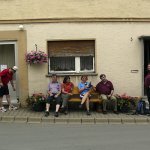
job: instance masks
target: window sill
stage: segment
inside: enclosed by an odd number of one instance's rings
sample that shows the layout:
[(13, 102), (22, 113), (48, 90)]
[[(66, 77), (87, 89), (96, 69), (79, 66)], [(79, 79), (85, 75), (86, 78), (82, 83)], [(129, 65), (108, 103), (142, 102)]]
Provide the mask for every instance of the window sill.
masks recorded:
[[(56, 73), (58, 77), (59, 75), (61, 77), (62, 76), (63, 77), (67, 75), (72, 76), (80, 76), (84, 75), (91, 76), (97, 76), (99, 74), (95, 73), (91, 73), (87, 72), (89, 73)], [(51, 74), (47, 74), (46, 77), (51, 77), (53, 75)]]

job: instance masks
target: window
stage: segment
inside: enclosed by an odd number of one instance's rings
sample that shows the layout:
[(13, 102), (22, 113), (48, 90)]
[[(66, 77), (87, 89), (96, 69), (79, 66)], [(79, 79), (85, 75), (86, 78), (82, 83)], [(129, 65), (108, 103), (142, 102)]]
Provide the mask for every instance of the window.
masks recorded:
[(95, 45), (95, 41), (93, 40), (70, 40), (68, 41), (49, 41), (48, 44), (48, 48), (49, 66), (49, 73), (57, 72), (60, 73), (71, 73), (90, 72), (94, 72), (94, 63)]

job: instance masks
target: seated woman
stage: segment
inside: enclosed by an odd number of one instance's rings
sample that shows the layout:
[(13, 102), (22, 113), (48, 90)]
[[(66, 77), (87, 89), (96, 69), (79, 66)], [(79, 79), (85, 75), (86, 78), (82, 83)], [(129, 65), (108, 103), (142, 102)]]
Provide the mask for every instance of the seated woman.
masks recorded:
[(83, 99), (81, 101), (81, 105), (80, 103), (79, 108), (82, 108), (84, 103), (86, 103), (86, 108), (87, 112), (86, 113), (87, 115), (91, 115), (89, 108), (90, 96), (90, 90), (93, 86), (92, 87), (91, 82), (87, 82), (88, 78), (85, 74), (84, 76), (81, 76), (81, 81), (78, 85), (79, 90), (80, 94), (80, 98)]
[(62, 88), (62, 95), (61, 93), (62, 99), (62, 105), (61, 109), (64, 113), (65, 114), (69, 113), (68, 112), (68, 101), (71, 95), (72, 95), (72, 91), (74, 87), (74, 84), (70, 81), (70, 77), (69, 76), (65, 76), (63, 81)]

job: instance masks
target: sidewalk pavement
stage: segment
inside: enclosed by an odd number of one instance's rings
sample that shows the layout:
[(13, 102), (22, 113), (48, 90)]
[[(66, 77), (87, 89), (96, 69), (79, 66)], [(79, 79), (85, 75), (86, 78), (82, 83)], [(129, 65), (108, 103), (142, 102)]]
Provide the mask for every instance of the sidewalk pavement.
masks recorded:
[(93, 111), (90, 116), (87, 116), (85, 112), (86, 111), (72, 111), (67, 114), (67, 115), (60, 113), (59, 112), (59, 117), (54, 117), (54, 112), (50, 112), (50, 115), (47, 117), (44, 116), (44, 112), (35, 112), (26, 108), (19, 108), (18, 110), (14, 110), (5, 112), (4, 113), (0, 112), (0, 123), (4, 122), (15, 123), (29, 123), (56, 124), (150, 124), (150, 116), (146, 115), (134, 115), (122, 113), (118, 114), (111, 113), (105, 114), (100, 113)]

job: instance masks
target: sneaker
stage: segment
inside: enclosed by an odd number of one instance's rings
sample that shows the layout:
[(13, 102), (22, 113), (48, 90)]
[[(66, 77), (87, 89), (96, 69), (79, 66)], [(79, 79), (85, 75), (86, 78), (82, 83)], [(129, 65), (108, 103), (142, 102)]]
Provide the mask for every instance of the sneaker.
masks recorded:
[(49, 116), (49, 112), (47, 111), (45, 111), (45, 117), (48, 117)]
[(60, 113), (64, 113), (65, 109), (66, 108), (62, 107), (60, 109)]
[(79, 109), (82, 109), (83, 107), (83, 105), (81, 103), (79, 106)]
[(0, 107), (0, 111), (2, 112), (6, 112), (7, 111), (4, 107)]
[(118, 111), (114, 111), (114, 114), (119, 114), (119, 112)]
[(68, 113), (67, 109), (66, 111), (65, 109), (64, 114), (67, 115)]
[(54, 116), (57, 117), (59, 116), (58, 112), (55, 112)]
[(17, 110), (18, 108), (12, 105), (10, 107), (9, 105), (9, 110)]
[(91, 115), (90, 111), (87, 111), (86, 113), (87, 115)]
[(107, 114), (107, 111), (103, 111), (103, 114)]

